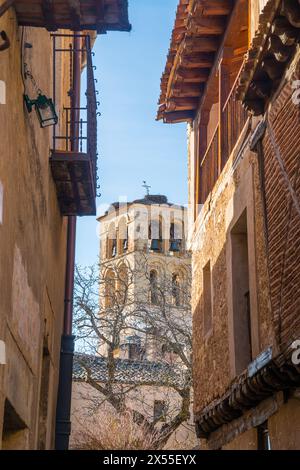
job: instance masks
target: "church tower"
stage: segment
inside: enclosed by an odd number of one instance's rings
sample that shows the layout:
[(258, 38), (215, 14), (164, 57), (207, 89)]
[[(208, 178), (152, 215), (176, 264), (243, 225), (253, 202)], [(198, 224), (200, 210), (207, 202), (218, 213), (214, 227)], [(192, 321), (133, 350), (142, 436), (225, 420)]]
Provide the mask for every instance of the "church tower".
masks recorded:
[[(128, 292), (125, 310), (136, 312), (131, 316), (137, 316), (139, 305), (143, 305), (143, 310), (160, 313), (160, 302), (167, 304), (172, 314), (190, 318), (189, 295), (191, 258), (186, 246), (187, 209), (183, 206), (175, 205), (169, 202), (166, 196), (160, 195), (150, 195), (147, 187), (147, 193), (143, 199), (139, 199), (126, 203), (113, 203), (105, 213), (98, 220), (100, 224), (100, 301), (102, 315), (109, 315), (109, 311), (118, 303), (123, 290)], [(123, 359), (136, 360), (162, 360), (172, 359), (172, 351), (163, 348), (161, 341), (158, 348), (155, 342), (155, 331), (148, 335), (139, 333), (135, 327), (133, 322), (133, 327), (122, 333), (122, 341), (118, 348), (114, 351), (114, 355)], [(107, 346), (100, 346), (99, 353), (107, 355)]]

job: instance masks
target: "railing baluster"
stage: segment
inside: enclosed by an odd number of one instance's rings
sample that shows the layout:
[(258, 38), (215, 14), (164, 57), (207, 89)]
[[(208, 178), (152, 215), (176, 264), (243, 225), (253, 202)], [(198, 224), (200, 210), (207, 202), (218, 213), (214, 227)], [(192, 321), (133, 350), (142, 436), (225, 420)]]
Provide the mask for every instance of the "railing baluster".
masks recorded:
[(82, 135), (83, 131), (83, 120), (81, 117), (80, 122), (80, 138), (79, 136), (80, 144), (80, 152), (82, 152), (83, 134)]
[[(212, 190), (219, 176), (218, 166), (219, 150), (219, 145), (221, 145), (221, 170), (223, 169), (231, 154), (246, 123), (248, 117), (248, 113), (243, 107), (241, 103), (235, 99), (235, 92), (239, 74), (238, 75), (224, 106), (222, 110), (220, 123), (217, 127), (208, 146), (205, 154), (200, 164), (199, 179), (200, 191), (200, 203), (203, 204)], [(221, 136), (218, 135), (220, 128)]]
[(222, 158), (222, 167), (224, 167), (229, 157), (232, 152), (242, 130), (247, 120), (248, 116), (241, 103), (235, 99), (235, 93), (237, 81), (236, 81), (224, 106), (222, 114), (223, 130), (224, 151), (224, 155)]

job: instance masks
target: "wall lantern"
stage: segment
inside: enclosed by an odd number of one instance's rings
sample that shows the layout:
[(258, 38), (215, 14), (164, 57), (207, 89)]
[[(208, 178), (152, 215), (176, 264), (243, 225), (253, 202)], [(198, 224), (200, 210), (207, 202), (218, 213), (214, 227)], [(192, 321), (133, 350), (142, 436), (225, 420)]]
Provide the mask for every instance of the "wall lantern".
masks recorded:
[(39, 93), (37, 99), (31, 100), (28, 95), (24, 95), (25, 104), (29, 113), (31, 113), (34, 106), (41, 126), (43, 128), (54, 125), (58, 124), (58, 119), (52, 99), (48, 98), (44, 94)]

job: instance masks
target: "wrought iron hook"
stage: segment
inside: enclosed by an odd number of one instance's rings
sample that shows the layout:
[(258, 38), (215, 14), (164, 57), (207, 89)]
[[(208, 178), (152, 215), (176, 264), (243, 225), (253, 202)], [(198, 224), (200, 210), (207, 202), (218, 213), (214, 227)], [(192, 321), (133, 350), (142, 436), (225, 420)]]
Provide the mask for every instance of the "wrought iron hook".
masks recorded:
[(4, 30), (0, 32), (0, 36), (3, 42), (4, 43), (0, 44), (0, 51), (3, 51), (9, 48), (10, 46), (10, 41), (5, 31)]

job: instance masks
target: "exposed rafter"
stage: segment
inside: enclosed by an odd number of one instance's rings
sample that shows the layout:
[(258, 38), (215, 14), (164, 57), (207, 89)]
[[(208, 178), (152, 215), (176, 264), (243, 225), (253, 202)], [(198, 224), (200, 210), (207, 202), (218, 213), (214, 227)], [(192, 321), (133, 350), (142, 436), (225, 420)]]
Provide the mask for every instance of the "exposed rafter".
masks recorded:
[(7, 0), (0, 8), (0, 14), (7, 10), (8, 6), (14, 5), (18, 21), (20, 26), (41, 27), (45, 27), (49, 30), (68, 29), (75, 31), (84, 30), (95, 30), (100, 33), (105, 33), (108, 31), (130, 31), (131, 29), (128, 18), (128, 0), (43, 0)]
[(97, 2), (96, 9), (97, 25), (97, 32), (98, 34), (102, 33), (102, 31), (105, 15), (105, 9), (104, 0), (100, 0)]
[(80, 30), (81, 19), (80, 6), (80, 1), (78, 0), (68, 0), (69, 8), (72, 21), (72, 23), (74, 26), (74, 30)]
[(246, 410), (253, 408), (267, 398), (279, 391), (291, 389), (300, 386), (300, 367), (292, 363), (291, 359), (293, 351), (292, 347), (287, 347), (286, 350), (270, 361), (267, 365), (262, 368), (254, 375), (250, 375), (246, 372), (237, 378), (228, 391), (220, 398), (211, 403), (210, 405), (199, 413), (196, 412), (195, 416), (196, 428), (198, 437), (204, 438), (208, 438), (211, 433), (215, 431), (223, 425), (231, 422), (243, 415)]
[(297, 43), (300, 41), (300, 4), (298, 0), (269, 0), (262, 11), (260, 17), (258, 30), (253, 40), (247, 55), (243, 69), (241, 72), (237, 94), (238, 99), (242, 100), (247, 110), (251, 111), (255, 115), (259, 115), (263, 114), (271, 97), (276, 91), (286, 68), (294, 54)]
[[(230, 0), (180, 0), (177, 12), (166, 66), (161, 82), (161, 93), (159, 104), (158, 119), (162, 119), (166, 122), (170, 122), (174, 117), (177, 123), (181, 116), (183, 121), (190, 118), (194, 113), (183, 113), (177, 98), (190, 99), (193, 104), (188, 111), (195, 111), (199, 104), (204, 88), (201, 84), (207, 81), (215, 60), (215, 55), (219, 48), (234, 3)], [(174, 114), (177, 110), (181, 114)]]
[(43, 16), (45, 21), (45, 26), (47, 30), (52, 31), (56, 31), (57, 29), (55, 25), (54, 9), (53, 0), (42, 0), (42, 6), (41, 4)]

